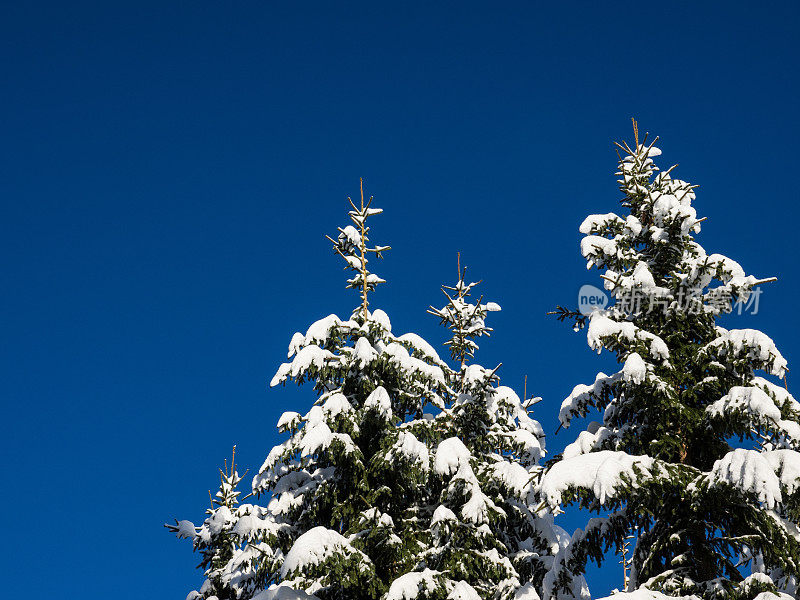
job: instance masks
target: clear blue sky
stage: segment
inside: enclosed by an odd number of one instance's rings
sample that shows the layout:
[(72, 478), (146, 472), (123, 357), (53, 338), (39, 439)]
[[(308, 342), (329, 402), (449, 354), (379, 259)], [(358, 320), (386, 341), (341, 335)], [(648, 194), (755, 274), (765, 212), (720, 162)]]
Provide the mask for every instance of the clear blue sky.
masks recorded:
[[(399, 331), (416, 331), (437, 344), (445, 337), (425, 308), (440, 301), (439, 284), (454, 277), (456, 250), (504, 310), (491, 321), (497, 332), (478, 354), (483, 364), (502, 362), (503, 382), (543, 395), (536, 416), (552, 434), (559, 404), (572, 387), (611, 365), (587, 349), (584, 336), (543, 316), (556, 303), (575, 304), (579, 285), (599, 282), (579, 256), (577, 227), (586, 214), (617, 210), (612, 140), (629, 136), (631, 115), (662, 138), (663, 162), (680, 162), (678, 176), (701, 185), (696, 208), (708, 217), (701, 239), (708, 251), (726, 253), (755, 275), (780, 277), (763, 293), (760, 315), (739, 318), (736, 326), (761, 328), (774, 338), (792, 365), (800, 356), (798, 339), (797, 192), (798, 3), (544, 3), (96, 2), (5, 2), (1, 12), (0, 185), (2, 447), (5, 514), (4, 595), (32, 598), (181, 598), (201, 580), (189, 545), (170, 537), (160, 525), (174, 517), (201, 520), (218, 466), (236, 442), (242, 464), (256, 469), (278, 438), (274, 425), (282, 410), (309, 408), (312, 390), (266, 390), (293, 332), (332, 312), (347, 315), (356, 302), (323, 235), (345, 223), (345, 195), (356, 194), (360, 175), (386, 214), (374, 220), (374, 239), (394, 246), (379, 272), (390, 282), (374, 296)], [(591, 575), (597, 593), (621, 584), (618, 566)], [(570, 429), (548, 440), (557, 452), (578, 433)]]

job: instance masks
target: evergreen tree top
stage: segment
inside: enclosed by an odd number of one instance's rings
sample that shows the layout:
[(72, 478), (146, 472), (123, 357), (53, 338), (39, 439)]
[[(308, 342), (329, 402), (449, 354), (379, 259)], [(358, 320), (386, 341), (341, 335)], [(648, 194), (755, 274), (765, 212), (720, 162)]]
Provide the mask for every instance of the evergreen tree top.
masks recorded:
[[(366, 202), (357, 210), (351, 201), (353, 226), (341, 229), (334, 246), (358, 279), (362, 303), (349, 320), (331, 314), (291, 337), (287, 361), (279, 367), (270, 385), (312, 382), (317, 397), (306, 412), (286, 411), (276, 423), (286, 439), (271, 450), (252, 481), (252, 495), (264, 502), (252, 505), (238, 504), (238, 473), (226, 467), (214, 505), (202, 527), (182, 521), (170, 529), (193, 539), (203, 558), (206, 581), (189, 599), (246, 600), (480, 600), (534, 600), (556, 549), (566, 544), (567, 534), (530, 506), (540, 504), (534, 488), (543, 468), (538, 463), (544, 453), (544, 431), (512, 389), (498, 385), (497, 371), (466, 363), (477, 347), (473, 340), (492, 331), (483, 323), (487, 313), (500, 306), (468, 299), (475, 284), (466, 283), (461, 266), (457, 285), (445, 288), (449, 304), (437, 313), (453, 331), (460, 371), (455, 371), (417, 334), (394, 335), (389, 317), (380, 309), (370, 311), (366, 302), (371, 274), (360, 257), (386, 249), (367, 245), (365, 219), (376, 211)], [(586, 585), (580, 577), (574, 589), (582, 591)]]
[(492, 328), (486, 326), (485, 322), (488, 312), (500, 311), (500, 306), (493, 302), (483, 303), (483, 295), (474, 303), (469, 301), (472, 289), (482, 282), (475, 282), (467, 283), (466, 276), (466, 267), (461, 268), (460, 253), (458, 253), (458, 280), (454, 286), (443, 285), (441, 289), (447, 300), (447, 304), (441, 308), (429, 307), (428, 312), (440, 319), (441, 323), (450, 329), (452, 337), (444, 344), (450, 348), (451, 357), (459, 363), (460, 370), (463, 370), (467, 362), (473, 358), (478, 346), (474, 339), (491, 334)]
[[(662, 152), (635, 131), (635, 144), (617, 144), (621, 153), (616, 173), (626, 214), (593, 214), (581, 223), (581, 252), (590, 268), (597, 267), (613, 302), (607, 309), (597, 307), (588, 315), (559, 308), (559, 319), (575, 318), (577, 328), (586, 328), (588, 345), (597, 351), (610, 350), (622, 366), (616, 374), (599, 373), (591, 385), (578, 385), (563, 402), (559, 417), (564, 426), (596, 409), (602, 420), (590, 423), (543, 477), (540, 492), (555, 511), (561, 503), (577, 502), (587, 508), (610, 513), (589, 523), (557, 559), (546, 580), (545, 592), (558, 599), (573, 573), (582, 573), (588, 559), (600, 561), (607, 547), (621, 548), (628, 536), (634, 536), (628, 592), (640, 588), (674, 594), (693, 594), (711, 600), (754, 598), (759, 592), (794, 589), (800, 558), (797, 518), (800, 514), (800, 406), (786, 390), (758, 374), (783, 377), (788, 364), (768, 335), (753, 329), (725, 329), (716, 324), (718, 317), (758, 296), (759, 285), (776, 279), (748, 276), (737, 262), (720, 254), (708, 255), (695, 238), (703, 222), (693, 206), (696, 186), (672, 177), (674, 167), (660, 172), (654, 161)], [(770, 585), (743, 582), (751, 568), (768, 580)]]
[(368, 293), (372, 291), (381, 283), (386, 283), (383, 279), (368, 270), (369, 255), (373, 254), (378, 258), (382, 258), (382, 253), (390, 249), (390, 246), (369, 245), (369, 227), (367, 223), (368, 218), (383, 212), (381, 208), (371, 208), (373, 196), (365, 202), (362, 177), (360, 181), (360, 205), (356, 205), (350, 197), (347, 198), (352, 209), (348, 214), (353, 224), (342, 228), (338, 228), (339, 234), (336, 239), (326, 236), (332, 242), (334, 251), (346, 261), (345, 269), (355, 272), (354, 276), (347, 280), (347, 288), (359, 290), (361, 300), (361, 314), (357, 317), (358, 311), (354, 312), (354, 318), (358, 318), (363, 322), (368, 319)]

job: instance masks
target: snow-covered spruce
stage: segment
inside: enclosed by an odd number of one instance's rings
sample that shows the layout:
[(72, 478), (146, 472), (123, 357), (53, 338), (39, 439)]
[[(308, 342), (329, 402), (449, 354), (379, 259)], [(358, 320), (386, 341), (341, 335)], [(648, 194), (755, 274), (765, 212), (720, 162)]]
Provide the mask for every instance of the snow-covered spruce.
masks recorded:
[(293, 337), (289, 353), (291, 360), (283, 365), (271, 382), (274, 386), (289, 380), (313, 382), (319, 398), (307, 414), (284, 413), (278, 427), (291, 436), (272, 450), (253, 481), (253, 492), (270, 498), (266, 508), (273, 519), (286, 526), (286, 538), (272, 541), (281, 556), (280, 565), (264, 583), (278, 583), (323, 599), (344, 598), (378, 600), (389, 590), (392, 581), (417, 565), (416, 553), (424, 546), (427, 533), (419, 528), (418, 510), (425, 502), (431, 457), (424, 439), (418, 439), (407, 424), (424, 419), (426, 407), (441, 407), (446, 393), (444, 364), (432, 349), (416, 335), (394, 336), (388, 316), (382, 310), (364, 311), (363, 304), (347, 322), (332, 315), (312, 325), (305, 335)]
[[(207, 581), (190, 599), (287, 600), (539, 600), (542, 580), (556, 553), (566, 546), (570, 537), (533, 509), (542, 505), (534, 490), (544, 450), (542, 428), (527, 413), (532, 400), (521, 401), (511, 389), (497, 385), (496, 372), (467, 363), (477, 348), (474, 340), (489, 333), (483, 319), (499, 305), (468, 301), (470, 289), (461, 276), (446, 307), (433, 311), (454, 331), (449, 347), (458, 367), (453, 370), (424, 339), (414, 334), (394, 336), (388, 316), (381, 310), (369, 311), (368, 294), (381, 280), (367, 269), (367, 257), (388, 249), (368, 245), (367, 217), (379, 212), (363, 202), (349, 213), (354, 224), (342, 229), (333, 246), (354, 273), (347, 285), (359, 291), (361, 303), (348, 320), (330, 314), (291, 339), (287, 362), (280, 367), (270, 385), (312, 382), (318, 399), (307, 413), (286, 412), (277, 425), (289, 438), (272, 450), (253, 480), (252, 490), (267, 506), (237, 505), (239, 474), (225, 475), (217, 504), (201, 528), (183, 520), (170, 528), (181, 537), (191, 537), (202, 555)], [(586, 591), (579, 577), (576, 592)]]
[(191, 540), (194, 548), (202, 557), (198, 567), (204, 569), (206, 578), (199, 590), (189, 593), (186, 600), (198, 600), (204, 598), (216, 598), (223, 600), (239, 598), (243, 591), (252, 591), (257, 588), (258, 568), (272, 554), (270, 548), (264, 541), (277, 534), (277, 524), (269, 518), (264, 508), (256, 505), (239, 503), (240, 493), (237, 489), (242, 479), (236, 470), (233, 458), (230, 467), (220, 471), (220, 486), (212, 501), (212, 507), (206, 511), (208, 516), (199, 528), (186, 519), (166, 527), (179, 537)]
[[(501, 310), (497, 303), (469, 300), (475, 283), (467, 284), (459, 264), (459, 279), (455, 286), (442, 288), (448, 303), (443, 307), (430, 309), (451, 331), (451, 338), (446, 343), (458, 368), (446, 370), (449, 392), (446, 407), (433, 418), (410, 426), (419, 436), (436, 441), (429, 487), (432, 503), (424, 519), (433, 534), (430, 544), (419, 556), (423, 566), (442, 574), (453, 587), (461, 582), (475, 592), (475, 599), (538, 599), (544, 575), (551, 566), (553, 557), (570, 539), (565, 532), (553, 524), (552, 516), (535, 513), (541, 503), (534, 490), (542, 471), (538, 461), (544, 456), (544, 436), (541, 426), (529, 416), (529, 408), (536, 399), (520, 399), (512, 389), (498, 384), (497, 370), (468, 363), (477, 349), (476, 339), (491, 333), (485, 322), (488, 313)], [(577, 596), (586, 591), (584, 581), (580, 578), (573, 583)]]
[[(464, 578), (456, 578), (442, 559), (439, 570), (427, 566), (425, 553), (433, 546), (433, 528), (443, 476), (432, 468), (435, 461), (445, 460), (446, 452), (433, 453), (441, 438), (431, 413), (439, 413), (454, 396), (449, 386), (451, 371), (428, 343), (414, 333), (395, 337), (386, 313), (368, 308), (368, 294), (381, 280), (367, 269), (367, 256), (378, 255), (388, 248), (369, 246), (367, 218), (379, 212), (363, 202), (349, 213), (354, 225), (341, 229), (333, 247), (354, 273), (347, 284), (359, 292), (361, 303), (349, 319), (328, 315), (291, 339), (287, 361), (278, 370), (270, 385), (311, 382), (319, 397), (306, 413), (286, 412), (277, 425), (289, 438), (272, 450), (252, 481), (252, 492), (265, 501), (266, 507), (236, 506), (235, 495), (213, 510), (201, 528), (183, 520), (170, 528), (180, 536), (193, 538), (204, 559), (207, 581), (191, 598), (362, 600), (436, 599), (471, 600), (482, 597)], [(531, 599), (530, 586), (521, 583), (510, 593)], [(430, 484), (435, 477), (440, 482), (435, 497)], [(239, 482), (237, 474), (228, 487)], [(481, 565), (495, 558), (492, 553)], [(471, 523), (473, 531), (481, 524)]]
[[(422, 419), (425, 406), (442, 406), (446, 388), (444, 364), (429, 345), (417, 335), (394, 336), (388, 316), (382, 310), (368, 310), (368, 294), (383, 280), (367, 269), (368, 257), (379, 256), (389, 247), (369, 245), (368, 218), (381, 212), (363, 200), (358, 206), (351, 201), (350, 225), (340, 230), (333, 247), (353, 273), (347, 284), (359, 292), (360, 304), (350, 318), (325, 317), (291, 339), (287, 361), (270, 382), (273, 387), (290, 381), (312, 384), (318, 399), (306, 413), (288, 412), (279, 419), (278, 426), (289, 438), (272, 449), (252, 481), (252, 491), (266, 506), (235, 510), (219, 508), (199, 530), (186, 521), (175, 525), (174, 532), (195, 538), (195, 547), (206, 555), (206, 528), (211, 534), (215, 552), (212, 562), (204, 559), (207, 581), (191, 598), (319, 599), (378, 600), (388, 591), (393, 580), (417, 566), (416, 554), (423, 546), (416, 513), (426, 494), (425, 482), (431, 463), (426, 445), (398, 426), (411, 419)], [(218, 521), (224, 523), (225, 538), (217, 544), (213, 529)]]
[(560, 318), (575, 316), (577, 328), (586, 325), (589, 346), (614, 352), (623, 368), (613, 375), (599, 374), (591, 385), (578, 385), (562, 405), (559, 418), (565, 428), (573, 418), (597, 409), (603, 417), (584, 430), (543, 477), (540, 491), (551, 506), (574, 502), (605, 514), (589, 522), (560, 553), (545, 581), (545, 598), (568, 598), (572, 576), (583, 572), (587, 560), (600, 561), (608, 548), (619, 549), (627, 536), (634, 536), (628, 593), (617, 598), (662, 598), (657, 592), (717, 599), (775, 598), (776, 592), (796, 594), (800, 549), (797, 523), (800, 512), (800, 405), (787, 391), (756, 373), (783, 377), (787, 363), (768, 336), (754, 329), (726, 330), (715, 324), (720, 314), (730, 311), (731, 301), (745, 302), (763, 280), (746, 275), (738, 263), (720, 254), (708, 255), (695, 239), (701, 225), (693, 206), (695, 187), (658, 170), (653, 161), (661, 150), (638, 139), (633, 148), (623, 145), (618, 174), (624, 214), (590, 215), (581, 226), (581, 250), (590, 267), (602, 268), (605, 287), (616, 301), (608, 310), (595, 310), (588, 319), (562, 309)]

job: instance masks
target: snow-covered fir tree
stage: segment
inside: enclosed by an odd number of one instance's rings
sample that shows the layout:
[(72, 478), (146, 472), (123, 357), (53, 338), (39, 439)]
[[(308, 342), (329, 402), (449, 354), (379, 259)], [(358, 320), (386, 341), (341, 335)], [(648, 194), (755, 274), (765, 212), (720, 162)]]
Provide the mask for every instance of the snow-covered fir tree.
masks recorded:
[(202, 598), (216, 598), (220, 600), (233, 600), (240, 597), (241, 590), (252, 589), (256, 574), (255, 570), (266, 547), (253, 536), (254, 524), (264, 517), (263, 507), (239, 503), (240, 492), (237, 488), (242, 480), (235, 467), (235, 446), (230, 468), (220, 469), (220, 486), (215, 496), (211, 498), (211, 507), (206, 512), (208, 516), (199, 528), (187, 520), (178, 521), (173, 525), (169, 524), (165, 526), (180, 538), (190, 539), (202, 559), (198, 567), (204, 569), (206, 578), (200, 590), (189, 593), (186, 600), (198, 600)]
[[(460, 266), (457, 285), (444, 288), (448, 304), (432, 310), (453, 333), (447, 345), (457, 366), (453, 369), (417, 334), (394, 335), (387, 314), (369, 307), (370, 292), (383, 281), (367, 265), (389, 248), (370, 244), (368, 219), (379, 212), (362, 195), (359, 206), (351, 201), (350, 224), (329, 240), (351, 274), (346, 286), (359, 292), (360, 304), (348, 319), (328, 315), (291, 339), (287, 361), (272, 379), (271, 385), (311, 383), (318, 398), (306, 413), (288, 412), (279, 417), (278, 428), (288, 438), (273, 449), (252, 481), (252, 494), (265, 505), (238, 504), (238, 473), (225, 471), (215, 504), (200, 528), (185, 520), (168, 527), (181, 537), (192, 538), (207, 580), (189, 599), (292, 600), (539, 600), (543, 577), (570, 537), (553, 524), (536, 492), (544, 446), (542, 427), (527, 414), (534, 399), (520, 399), (512, 389), (498, 385), (497, 370), (471, 363), (479, 338), (492, 332), (484, 323), (488, 313), (500, 309), (495, 303), (469, 300), (475, 284), (467, 284)], [(586, 585), (580, 577), (573, 582), (576, 595), (586, 595)]]
[(581, 224), (581, 251), (591, 267), (605, 270), (601, 276), (614, 302), (607, 310), (595, 309), (588, 317), (560, 308), (560, 319), (575, 319), (576, 328), (586, 327), (589, 346), (598, 351), (605, 349), (615, 354), (622, 368), (611, 376), (600, 372), (591, 385), (578, 385), (561, 406), (560, 422), (566, 428), (573, 419), (598, 410), (602, 420), (589, 424), (544, 476), (539, 489), (551, 507), (574, 502), (600, 513), (560, 553), (545, 580), (546, 598), (568, 598), (571, 578), (583, 570), (588, 560), (600, 561), (608, 549), (619, 549), (627, 536), (634, 536), (627, 593), (616, 597), (638, 599), (688, 595), (709, 599), (795, 598), (800, 567), (800, 547), (797, 524), (800, 512), (800, 405), (775, 379), (783, 378), (788, 364), (767, 334), (751, 329), (723, 329), (717, 321), (735, 303), (751, 302), (766, 279), (746, 275), (738, 263), (720, 254), (708, 254), (695, 239), (703, 220), (695, 215), (695, 187), (657, 168), (653, 160), (661, 151), (636, 133), (635, 145), (622, 144), (618, 173), (623, 212), (592, 215)]
[[(360, 204), (351, 203), (350, 223), (330, 240), (352, 274), (346, 285), (359, 293), (360, 304), (348, 319), (328, 315), (291, 339), (287, 361), (272, 379), (273, 386), (291, 382), (312, 384), (318, 399), (306, 413), (284, 412), (277, 427), (289, 437), (273, 449), (252, 481), (252, 494), (264, 501), (265, 506), (237, 505), (228, 491), (224, 504), (214, 509), (200, 528), (185, 520), (170, 528), (180, 536), (195, 539), (195, 548), (202, 553), (207, 580), (190, 598), (227, 598), (269, 600), (371, 600), (412, 597), (472, 599), (475, 593), (466, 582), (452, 580), (425, 566), (419, 555), (430, 546), (432, 514), (429, 485), (433, 460), (430, 440), (416, 437), (431, 429), (418, 426), (433, 418), (426, 408), (435, 412), (444, 408), (449, 393), (445, 364), (430, 345), (416, 334), (393, 335), (388, 317), (382, 310), (369, 310), (369, 293), (384, 281), (367, 266), (389, 248), (370, 244), (368, 219), (380, 213), (362, 194)], [(226, 485), (239, 482), (237, 474)]]
[[(534, 491), (542, 470), (538, 463), (544, 454), (544, 435), (540, 424), (529, 416), (529, 409), (537, 400), (533, 398), (520, 399), (511, 388), (500, 385), (496, 370), (469, 363), (478, 347), (476, 340), (492, 331), (485, 322), (488, 313), (501, 310), (497, 303), (469, 299), (477, 283), (468, 283), (459, 262), (459, 277), (456, 285), (442, 287), (448, 303), (442, 307), (429, 309), (453, 334), (446, 344), (457, 367), (446, 370), (448, 386), (447, 406), (432, 419), (416, 426), (435, 444), (433, 470), (429, 485), (431, 496), (431, 546), (421, 554), (424, 566), (453, 581), (465, 581), (476, 594), (464, 594), (464, 598), (508, 600), (538, 600), (544, 575), (551, 566), (553, 557), (569, 541), (569, 535), (553, 524), (551, 515), (537, 514), (536, 507), (542, 508)], [(586, 591), (584, 582), (578, 577), (572, 590), (579, 596)]]
[(346, 285), (358, 291), (362, 303), (347, 320), (331, 315), (313, 324), (305, 334), (295, 334), (288, 349), (291, 361), (282, 365), (271, 384), (312, 382), (319, 399), (304, 416), (292, 412), (283, 414), (277, 426), (291, 437), (272, 450), (253, 482), (254, 493), (269, 496), (268, 512), (282, 533), (269, 541), (276, 562), (262, 584), (301, 591), (322, 599), (378, 600), (390, 589), (393, 581), (414, 568), (426, 534), (419, 526), (419, 507), (424, 503), (430, 458), (427, 445), (401, 424), (424, 417), (426, 407), (442, 407), (446, 388), (444, 364), (429, 344), (416, 334), (393, 335), (389, 317), (381, 310), (369, 311), (369, 293), (384, 280), (368, 269), (370, 257), (380, 257), (389, 247), (370, 245), (368, 218), (382, 212), (365, 201), (362, 193), (360, 206), (351, 202), (351, 225), (340, 229), (333, 248), (353, 274)]

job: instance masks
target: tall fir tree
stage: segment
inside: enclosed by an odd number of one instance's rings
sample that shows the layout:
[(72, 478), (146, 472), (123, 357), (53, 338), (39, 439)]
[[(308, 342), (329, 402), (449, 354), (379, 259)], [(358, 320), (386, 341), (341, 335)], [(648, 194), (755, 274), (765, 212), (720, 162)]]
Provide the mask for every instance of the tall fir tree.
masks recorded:
[[(459, 255), (459, 276), (455, 285), (441, 288), (448, 302), (442, 307), (428, 309), (451, 331), (451, 337), (446, 343), (457, 368), (446, 370), (449, 392), (446, 407), (427, 423), (426, 437), (435, 443), (433, 470), (429, 485), (431, 498), (430, 529), (433, 534), (430, 547), (421, 554), (425, 566), (454, 581), (463, 580), (476, 592), (474, 598), (502, 600), (538, 600), (544, 575), (552, 565), (553, 557), (569, 541), (569, 535), (553, 524), (552, 515), (537, 513), (536, 507), (541, 508), (535, 489), (542, 471), (539, 461), (544, 455), (544, 433), (539, 423), (530, 417), (529, 409), (539, 399), (529, 398), (520, 399), (513, 389), (499, 385), (498, 368), (490, 369), (470, 363), (478, 347), (476, 340), (492, 332), (485, 323), (488, 313), (501, 310), (496, 303), (470, 299), (477, 283), (466, 283), (466, 269), (461, 269)], [(579, 578), (572, 589), (576, 595), (586, 595), (585, 581)]]
[(601, 561), (608, 549), (620, 550), (628, 535), (633, 538), (628, 589), (636, 598), (691, 595), (706, 599), (764, 600), (796, 594), (800, 549), (797, 523), (800, 512), (800, 405), (783, 387), (758, 374), (784, 377), (786, 362), (768, 335), (753, 329), (725, 329), (717, 324), (720, 316), (757, 299), (763, 279), (747, 276), (738, 263), (720, 254), (708, 255), (695, 238), (703, 220), (696, 216), (694, 186), (670, 176), (674, 168), (659, 172), (652, 159), (661, 151), (635, 132), (635, 145), (622, 144), (618, 173), (624, 213), (591, 215), (581, 224), (581, 250), (590, 267), (606, 270), (601, 277), (614, 302), (608, 309), (596, 308), (588, 316), (559, 307), (558, 316), (587, 329), (588, 344), (599, 352), (604, 349), (614, 353), (622, 367), (615, 375), (598, 374), (592, 385), (578, 385), (562, 405), (559, 417), (563, 427), (595, 410), (603, 417), (583, 431), (544, 476), (539, 490), (551, 506), (575, 502), (602, 515), (590, 521), (558, 556), (544, 583), (547, 598), (568, 598), (571, 578), (584, 571), (587, 560)]
[[(452, 369), (422, 337), (411, 333), (395, 337), (388, 316), (381, 310), (369, 311), (369, 293), (383, 280), (367, 268), (371, 256), (380, 256), (388, 247), (370, 245), (368, 218), (379, 213), (362, 195), (359, 206), (351, 201), (350, 221), (331, 242), (352, 275), (346, 285), (359, 293), (360, 304), (346, 321), (332, 314), (311, 325), (305, 334), (297, 333), (291, 340), (288, 357), (270, 384), (312, 383), (318, 399), (307, 413), (287, 412), (280, 417), (278, 427), (289, 439), (274, 447), (252, 482), (252, 494), (265, 500), (265, 506), (238, 503), (238, 473), (224, 474), (219, 500), (201, 528), (185, 520), (168, 527), (181, 537), (191, 537), (202, 556), (207, 581), (189, 599), (248, 600), (539, 600), (543, 578), (557, 553), (567, 545), (570, 537), (553, 523), (536, 493), (544, 450), (543, 428), (527, 413), (535, 399), (520, 399), (512, 389), (498, 385), (497, 372), (471, 363), (479, 339), (492, 331), (484, 322), (488, 313), (500, 309), (495, 303), (469, 300), (475, 284), (467, 284), (460, 266), (457, 285), (444, 288), (448, 304), (430, 311), (449, 327), (453, 337), (446, 343), (457, 366)], [(586, 596), (586, 583), (580, 578), (573, 582), (576, 595)]]
[[(427, 485), (431, 467), (430, 441), (416, 438), (413, 424), (432, 418), (424, 409), (441, 410), (449, 392), (445, 373), (447, 366), (428, 343), (417, 334), (393, 335), (389, 317), (381, 310), (370, 310), (369, 295), (383, 280), (367, 268), (370, 261), (390, 248), (370, 244), (368, 219), (382, 211), (364, 199), (362, 186), (360, 205), (351, 201), (350, 224), (330, 240), (351, 274), (346, 286), (357, 291), (361, 303), (347, 320), (330, 314), (291, 338), (288, 358), (271, 381), (271, 385), (311, 383), (318, 399), (307, 413), (287, 412), (280, 417), (277, 428), (289, 437), (272, 450), (252, 481), (252, 493), (265, 501), (265, 506), (240, 505), (226, 510), (224, 533), (205, 541), (214, 514), (199, 528), (184, 520), (171, 527), (179, 536), (194, 538), (196, 549), (202, 552), (208, 581), (191, 598), (282, 600), (376, 600), (404, 590), (410, 582), (402, 577), (420, 566), (419, 553), (429, 546), (430, 532), (424, 526), (429, 494)], [(420, 590), (428, 590), (433, 598), (470, 598), (466, 582), (445, 580), (427, 568), (416, 576)]]
[(363, 187), (360, 206), (351, 201), (351, 225), (340, 229), (338, 237), (330, 240), (352, 274), (346, 285), (359, 293), (361, 304), (347, 321), (331, 315), (313, 324), (305, 334), (294, 334), (289, 351), (291, 361), (282, 365), (271, 384), (312, 381), (319, 400), (307, 414), (285, 413), (277, 426), (292, 437), (272, 450), (253, 482), (254, 493), (271, 495), (268, 507), (273, 518), (285, 526), (286, 537), (274, 546), (279, 565), (264, 583), (300, 590), (324, 600), (377, 600), (391, 587), (393, 580), (414, 568), (424, 534), (418, 526), (417, 512), (426, 492), (425, 483), (429, 467), (429, 454), (425, 443), (399, 426), (409, 420), (421, 419), (427, 406), (442, 406), (446, 388), (443, 363), (428, 343), (415, 334), (394, 336), (388, 316), (381, 310), (369, 311), (369, 293), (384, 280), (367, 269), (370, 256), (380, 257), (388, 246), (370, 246), (368, 218), (382, 212), (363, 199)]

